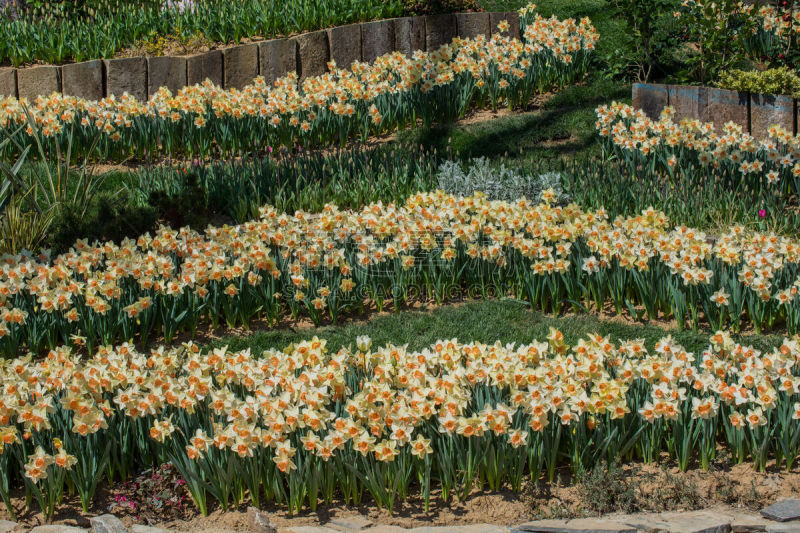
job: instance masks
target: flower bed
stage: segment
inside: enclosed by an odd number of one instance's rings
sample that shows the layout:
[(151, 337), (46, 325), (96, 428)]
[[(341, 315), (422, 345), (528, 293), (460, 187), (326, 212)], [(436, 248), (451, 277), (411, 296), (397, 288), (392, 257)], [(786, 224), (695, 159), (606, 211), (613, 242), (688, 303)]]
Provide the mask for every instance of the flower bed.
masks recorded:
[(671, 229), (664, 215), (651, 209), (639, 216), (608, 221), (603, 210), (587, 212), (575, 207), (534, 206), (524, 199), (513, 203), (487, 201), (481, 196), (461, 198), (438, 193), (412, 195), (404, 206), (371, 204), (358, 211), (345, 211), (328, 204), (319, 215), (298, 211), (292, 217), (265, 206), (260, 220), (236, 226), (208, 227), (204, 233), (163, 227), (154, 235), (145, 234), (135, 242), (89, 244), (79, 241), (72, 251), (54, 258), (6, 257), (0, 270), (0, 286), (3, 296), (0, 318), (0, 350), (11, 357), (24, 347), (35, 352), (64, 343), (86, 344), (92, 353), (98, 345), (131, 340), (142, 343), (159, 336), (170, 342), (182, 330), (193, 335), (200, 324), (247, 326), (257, 317), (272, 323), (284, 317), (308, 317), (315, 323), (363, 310), (367, 304), (381, 310), (390, 303), (396, 309), (420, 299), (441, 302), (462, 298), (510, 295), (529, 301), (534, 307), (558, 313), (567, 306), (577, 311), (592, 305), (601, 310), (610, 301), (618, 313), (628, 311), (635, 317), (669, 317), (697, 328), (702, 318), (715, 330), (727, 326), (737, 330), (747, 322), (758, 330), (780, 326), (800, 332), (800, 303), (797, 298), (800, 269), (800, 243), (785, 237), (749, 233), (735, 226), (710, 245), (703, 232), (682, 226)]
[(204, 352), (194, 345), (141, 353), (131, 346), (105, 347), (88, 360), (60, 347), (38, 362), (19, 357), (0, 366), (4, 395), (0, 407), (0, 495), (9, 503), (9, 489), (23, 482), (48, 517), (53, 514), (68, 478), (87, 510), (100, 480), (126, 479), (137, 469), (168, 460), (179, 471), (200, 511), (205, 514), (214, 500), (224, 509), (236, 508), (248, 497), (257, 508), (265, 500), (288, 506), (290, 513), (341, 497), (346, 504), (358, 504), (368, 496), (390, 510), (413, 491), (421, 491), (427, 509), (433, 489), (440, 488), (443, 499), (464, 498), (476, 487), (495, 491), (506, 486), (519, 492), (526, 480), (554, 479), (556, 467), (568, 465), (574, 473), (585, 472), (603, 461), (640, 460), (654, 463), (667, 451), (684, 471), (695, 461), (706, 469), (722, 445), (736, 463), (750, 461), (760, 470), (774, 457), (777, 466), (791, 469), (800, 451), (800, 408), (796, 367), (800, 354), (798, 339), (787, 339), (769, 354), (735, 343), (726, 333), (715, 334), (703, 354), (691, 354), (666, 336), (650, 351), (636, 338), (618, 343), (594, 334), (569, 347), (560, 332), (553, 330), (546, 340), (521, 346), (440, 341), (417, 353), (399, 346), (371, 347), (370, 338), (359, 337), (357, 346), (331, 353), (319, 338), (256, 355), (219, 349)]
[[(97, 102), (55, 94), (37, 100), (29, 110), (36, 127), (50, 142), (65, 147), (72, 139), (73, 153), (85, 154), (99, 137), (96, 155), (113, 161), (130, 157), (236, 155), (268, 146), (309, 146), (342, 144), (354, 136), (364, 138), (421, 121), (426, 126), (435, 121), (451, 121), (462, 115), (469, 106), (521, 106), (536, 92), (567, 84), (584, 73), (597, 36), (589, 21), (543, 19), (526, 10), (521, 18), (525, 37), (523, 41), (496, 34), (490, 38), (460, 39), (433, 52), (417, 53), (411, 58), (395, 53), (382, 56), (372, 65), (356, 63), (351, 70), (338, 70), (298, 82), (296, 75), (285, 76), (269, 88), (262, 78), (242, 90), (223, 90), (209, 83), (184, 88), (174, 95), (162, 88), (147, 104), (130, 97), (110, 97)], [(25, 107), (16, 98), (0, 99), (0, 131), (27, 145), (34, 130), (17, 131), (26, 121)]]

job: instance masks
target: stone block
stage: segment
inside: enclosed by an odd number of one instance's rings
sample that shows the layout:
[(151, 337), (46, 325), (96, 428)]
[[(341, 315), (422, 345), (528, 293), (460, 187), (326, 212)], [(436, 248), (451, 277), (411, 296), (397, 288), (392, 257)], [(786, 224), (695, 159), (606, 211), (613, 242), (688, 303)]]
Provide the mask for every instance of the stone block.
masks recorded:
[(130, 531), (132, 533), (175, 533), (174, 531), (170, 532), (170, 531), (163, 528), (147, 526), (139, 524), (135, 524), (131, 526)]
[(711, 122), (714, 126), (716, 132), (722, 132), (725, 124), (731, 121), (741, 126), (744, 132), (748, 131), (748, 93), (708, 87), (706, 90), (706, 99), (705, 106), (701, 113), (701, 120), (704, 122)]
[(49, 96), (54, 92), (59, 92), (61, 89), (61, 72), (60, 67), (52, 66), (35, 66), (27, 68), (17, 69), (17, 88), (19, 98), (26, 98), (32, 102), (38, 95)]
[(105, 514), (90, 518), (91, 529), (92, 533), (129, 533), (122, 523), (120, 519), (113, 515), (109, 514)]
[(761, 515), (768, 519), (783, 522), (800, 519), (800, 499), (783, 499), (761, 510)]
[[(750, 95), (750, 132), (756, 139), (765, 139), (769, 137), (770, 126), (777, 125), (790, 132), (795, 128), (795, 100), (789, 96), (754, 94)], [(800, 512), (800, 503), (798, 503), (798, 512)]]
[(259, 74), (264, 77), (267, 84), (271, 85), (278, 79), (288, 74), (297, 70), (297, 57), (296, 53), (297, 45), (295, 41), (291, 39), (276, 39), (259, 43), (260, 49), (259, 53), (260, 65)]
[(349, 25), (335, 27), (327, 30), (331, 60), (336, 62), (337, 68), (348, 68), (353, 62), (362, 60), (362, 32), (360, 24), (353, 24)]
[(767, 533), (800, 533), (800, 524), (784, 523), (779, 524), (773, 524), (768, 526), (766, 530)]
[(268, 514), (261, 511), (257, 508), (251, 506), (247, 508), (247, 518), (250, 531), (254, 533), (276, 533), (277, 531), (276, 527), (272, 524)]
[(426, 45), (426, 50), (429, 52), (435, 51), (442, 46), (450, 43), (457, 34), (457, 26), (454, 14), (441, 14), (439, 15), (429, 15), (425, 17)]
[(361, 24), (362, 60), (370, 63), (374, 62), (377, 58), (390, 53), (394, 51), (395, 41), (395, 36), (394, 19), (385, 20), (365, 23)]
[(562, 520), (551, 519), (528, 522), (515, 527), (512, 531), (517, 532), (546, 533), (636, 533), (636, 528), (617, 521), (598, 518), (588, 518), (584, 519)]
[(77, 63), (67, 64), (62, 66), (62, 94), (75, 96), (94, 101), (101, 100), (105, 95), (103, 65), (102, 60), (95, 60)]
[(634, 84), (632, 88), (632, 104), (634, 108), (643, 110), (647, 116), (654, 120), (658, 119), (662, 110), (668, 105), (668, 92), (666, 87), (662, 85), (648, 84)]
[(678, 123), (684, 119), (700, 119), (701, 115), (706, 103), (706, 87), (674, 85), (667, 85), (668, 99), (668, 105), (674, 108), (673, 120)]
[(223, 82), (223, 62), (222, 53), (219, 49), (203, 53), (186, 57), (187, 65), (187, 85), (201, 84), (207, 79), (217, 86), (222, 86)]
[(60, 525), (43, 525), (32, 528), (28, 533), (86, 533), (89, 531), (86, 529), (72, 526)]
[[(489, 14), (490, 16), (490, 30), (492, 35), (498, 34), (511, 36), (513, 38), (519, 39), (520, 35), (519, 14), (516, 12), (494, 12)], [(498, 26), (501, 21), (508, 21), (509, 25), (509, 29), (505, 32), (499, 30)]]
[(158, 91), (161, 87), (167, 87), (174, 95), (187, 85), (187, 61), (185, 57), (171, 56), (164, 56), (162, 57), (154, 57), (148, 58), (148, 95), (152, 95)]
[(336, 517), (332, 519), (326, 524), (327, 526), (341, 531), (348, 532), (360, 531), (372, 525), (372, 521), (361, 515), (355, 515), (357, 516), (340, 517)]
[(426, 39), (425, 16), (418, 16), (416, 17), (404, 17), (395, 19), (395, 42), (394, 49), (402, 53), (407, 56), (412, 56), (415, 51), (426, 49)]
[(767, 527), (771, 522), (763, 517), (755, 515), (743, 513), (731, 513), (731, 533), (759, 533), (767, 531)]
[(337, 530), (325, 527), (319, 526), (293, 526), (289, 527), (285, 527), (277, 529), (277, 533), (339, 533)]
[(694, 512), (686, 512), (662, 513), (659, 517), (666, 525), (659, 530), (669, 533), (730, 533), (731, 529), (731, 518), (727, 516), (709, 511), (698, 511)]
[(6, 96), (17, 97), (17, 76), (15, 68), (0, 68), (0, 96)]
[(223, 85), (226, 90), (232, 88), (241, 89), (248, 85), (252, 84), (254, 79), (258, 76), (259, 71), (258, 44), (246, 44), (224, 49), (222, 50), (223, 60)]
[(474, 38), (480, 35), (484, 35), (488, 38), (491, 34), (490, 23), (490, 14), (477, 12), (475, 13), (455, 13), (458, 36), (462, 38)]
[(319, 76), (327, 71), (327, 63), (330, 57), (328, 47), (328, 43), (327, 32), (323, 30), (308, 33), (297, 36), (293, 38), (297, 44), (297, 49), (299, 68), (298, 76), (302, 79), (312, 76)]
[(118, 97), (127, 92), (130, 95), (141, 101), (146, 101), (147, 97), (147, 60), (143, 57), (135, 57), (131, 58), (125, 58), (105, 60), (106, 76), (106, 96), (114, 95)]
[(10, 533), (16, 530), (20, 526), (15, 522), (7, 520), (0, 520), (0, 533)]

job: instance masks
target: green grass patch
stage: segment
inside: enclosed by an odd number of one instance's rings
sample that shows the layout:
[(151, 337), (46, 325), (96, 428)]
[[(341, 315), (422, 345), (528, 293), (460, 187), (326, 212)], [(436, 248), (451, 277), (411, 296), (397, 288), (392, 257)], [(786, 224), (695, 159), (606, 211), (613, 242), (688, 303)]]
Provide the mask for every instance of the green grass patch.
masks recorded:
[(595, 126), (596, 117), (595, 110), (598, 106), (617, 100), (630, 102), (631, 89), (629, 84), (595, 78), (582, 85), (568, 87), (551, 98), (539, 110), (500, 116), (493, 119), (464, 125), (456, 124), (428, 129), (406, 130), (398, 135), (399, 142), (423, 146), (454, 157), (467, 159), (476, 157), (503, 158), (520, 163), (568, 157), (589, 157), (599, 154), (600, 146)]
[[(459, 305), (444, 306), (431, 311), (408, 311), (378, 316), (366, 322), (354, 322), (338, 326), (296, 329), (285, 328), (243, 336), (227, 336), (215, 342), (214, 346), (227, 346), (234, 351), (249, 348), (257, 353), (270, 348), (282, 349), (292, 343), (317, 337), (327, 339), (329, 349), (336, 350), (343, 346), (355, 346), (356, 336), (367, 335), (373, 340), (373, 346), (408, 344), (411, 350), (422, 350), (438, 340), (457, 338), (462, 342), (476, 341), (486, 343), (529, 343), (535, 340), (544, 341), (552, 326), (563, 333), (568, 344), (573, 345), (580, 339), (595, 333), (610, 337), (615, 343), (620, 339), (644, 339), (649, 350), (662, 338), (670, 335), (687, 350), (698, 353), (709, 346), (709, 332), (696, 333), (652, 325), (627, 323), (619, 320), (606, 320), (590, 315), (556, 317), (532, 310), (525, 303), (512, 300), (487, 300)], [(753, 335), (735, 338), (740, 342), (766, 351), (778, 345), (784, 338), (778, 335)]]

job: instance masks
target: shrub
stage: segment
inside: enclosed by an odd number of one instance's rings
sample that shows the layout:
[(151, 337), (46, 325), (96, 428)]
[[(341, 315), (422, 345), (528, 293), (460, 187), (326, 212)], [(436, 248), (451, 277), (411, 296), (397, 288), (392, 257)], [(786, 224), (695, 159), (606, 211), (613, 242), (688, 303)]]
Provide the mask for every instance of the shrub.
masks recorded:
[(465, 196), (470, 196), (479, 191), (485, 193), (490, 200), (501, 200), (511, 202), (524, 197), (535, 203), (541, 203), (543, 191), (552, 190), (553, 201), (558, 204), (566, 203), (569, 199), (563, 192), (561, 185), (561, 175), (555, 171), (536, 175), (524, 176), (512, 169), (507, 168), (502, 164), (497, 170), (488, 159), (483, 157), (474, 159), (465, 171), (459, 162), (447, 161), (440, 166), (438, 174), (438, 180), (439, 188), (450, 194)]
[(761, 71), (754, 71), (734, 70), (722, 72), (716, 85), (721, 88), (763, 94), (775, 94), (796, 96), (800, 95), (800, 77), (791, 69), (787, 67), (780, 67)]

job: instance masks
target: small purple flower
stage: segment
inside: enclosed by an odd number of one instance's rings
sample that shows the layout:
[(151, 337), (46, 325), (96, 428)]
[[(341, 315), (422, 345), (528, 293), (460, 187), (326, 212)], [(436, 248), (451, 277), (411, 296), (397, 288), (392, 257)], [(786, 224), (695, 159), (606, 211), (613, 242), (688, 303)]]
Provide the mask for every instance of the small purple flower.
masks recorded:
[(765, 218), (767, 213), (766, 210), (767, 209), (760, 209), (758, 212), (758, 214), (759, 218), (763, 219)]

